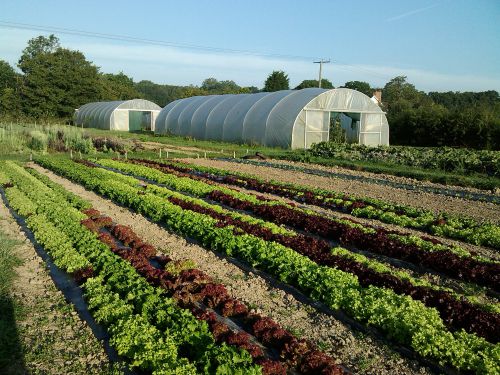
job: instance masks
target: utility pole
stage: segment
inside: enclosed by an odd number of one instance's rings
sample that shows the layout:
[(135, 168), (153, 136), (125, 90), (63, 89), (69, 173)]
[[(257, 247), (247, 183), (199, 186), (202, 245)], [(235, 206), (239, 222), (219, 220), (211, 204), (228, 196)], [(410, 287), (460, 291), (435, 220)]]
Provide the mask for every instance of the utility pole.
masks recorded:
[(321, 88), (322, 74), (322, 65), (325, 63), (330, 63), (330, 60), (325, 60), (321, 59), (320, 61), (315, 61), (312, 63), (317, 63), (321, 64), (319, 66), (319, 86), (317, 87)]

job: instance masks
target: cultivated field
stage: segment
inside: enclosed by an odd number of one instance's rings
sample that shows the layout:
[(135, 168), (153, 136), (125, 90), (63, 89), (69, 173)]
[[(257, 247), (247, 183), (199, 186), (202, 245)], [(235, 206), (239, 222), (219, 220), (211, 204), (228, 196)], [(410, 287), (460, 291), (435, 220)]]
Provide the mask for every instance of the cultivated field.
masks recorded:
[[(127, 372), (162, 374), (339, 374), (343, 373), (396, 374), (459, 373), (500, 374), (500, 222), (499, 195), (490, 191), (413, 180), (384, 174), (281, 160), (253, 161), (221, 153), (218, 159), (204, 159), (204, 148), (165, 144), (164, 149), (187, 153), (184, 159), (156, 155), (156, 144), (145, 143), (144, 150), (114, 159), (108, 154), (79, 155), (34, 153), (31, 161), (0, 160), (0, 180), (2, 196), (0, 230), (7, 246), (3, 250), (17, 274), (8, 275), (8, 288), (1, 290), (3, 317), (0, 323), (18, 327), (9, 335), (10, 347), (0, 346), (0, 366), (12, 373), (118, 373)], [(7, 302), (27, 311), (7, 310)], [(47, 371), (50, 360), (57, 364)], [(32, 332), (40, 326), (38, 338)]]

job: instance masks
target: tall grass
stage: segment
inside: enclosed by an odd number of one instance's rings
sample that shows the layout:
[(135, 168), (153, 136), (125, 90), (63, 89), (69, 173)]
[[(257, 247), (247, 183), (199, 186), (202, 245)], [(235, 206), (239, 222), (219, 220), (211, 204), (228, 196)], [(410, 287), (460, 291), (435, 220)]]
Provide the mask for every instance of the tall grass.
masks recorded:
[(4, 154), (14, 154), (32, 151), (41, 152), (45, 152), (50, 149), (56, 151), (67, 151), (72, 150), (87, 154), (95, 151), (91, 138), (84, 136), (82, 129), (77, 128), (66, 125), (38, 125), (35, 123), (20, 123), (16, 124), (12, 123), (0, 123), (0, 155)]

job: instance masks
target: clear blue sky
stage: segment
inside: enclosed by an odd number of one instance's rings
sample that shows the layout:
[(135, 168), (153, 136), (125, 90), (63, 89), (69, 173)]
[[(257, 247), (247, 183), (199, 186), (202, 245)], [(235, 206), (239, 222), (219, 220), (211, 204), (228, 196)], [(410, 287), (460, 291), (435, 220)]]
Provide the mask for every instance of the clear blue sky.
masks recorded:
[[(425, 91), (477, 91), (491, 89), (500, 91), (500, 0), (429, 0), (415, 1), (393, 0), (384, 1), (230, 0), (127, 1), (103, 0), (98, 1), (50, 0), (1, 0), (0, 5), (0, 21), (130, 36), (179, 44), (204, 46), (231, 50), (254, 51), (258, 54), (236, 53), (153, 45), (140, 42), (127, 42), (56, 33), (64, 47), (80, 50), (103, 71), (115, 73), (122, 71), (137, 81), (145, 79), (160, 83), (199, 85), (207, 76), (222, 80), (231, 79), (241, 85), (262, 86), (267, 75), (273, 70), (283, 70), (288, 73), (292, 87), (305, 79), (317, 79), (318, 65), (312, 63), (312, 59), (329, 58), (333, 62), (324, 66), (324, 76), (338, 86), (350, 80), (364, 80), (375, 86), (382, 86), (390, 79), (398, 75), (408, 75), (408, 81)], [(14, 66), (29, 38), (51, 32), (11, 28), (0, 26), (0, 57)]]

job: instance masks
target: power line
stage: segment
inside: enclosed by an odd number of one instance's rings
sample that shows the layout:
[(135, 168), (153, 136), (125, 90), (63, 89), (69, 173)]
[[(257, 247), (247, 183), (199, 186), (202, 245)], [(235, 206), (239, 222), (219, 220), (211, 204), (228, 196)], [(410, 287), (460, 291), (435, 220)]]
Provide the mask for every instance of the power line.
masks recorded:
[(254, 51), (234, 49), (197, 45), (150, 39), (114, 34), (92, 32), (81, 30), (72, 29), (38, 25), (22, 23), (17, 23), (0, 20), (0, 27), (3, 27), (19, 29), (24, 29), (73, 35), (103, 39), (116, 40), (130, 42), (137, 42), (146, 44), (189, 49), (203, 50), (213, 52), (218, 52), (251, 55), (266, 57), (278, 57), (292, 59), (308, 60), (315, 57), (295, 55), (269, 53)]
[[(253, 56), (273, 58), (279, 58), (299, 60), (312, 60), (316, 57), (297, 55), (269, 53), (256, 51), (233, 49), (182, 43), (158, 40), (115, 34), (93, 32), (82, 30), (64, 28), (23, 23), (6, 21), (0, 20), (0, 27), (6, 28), (30, 30), (55, 33), (73, 35), (101, 39), (114, 40), (126, 42), (130, 42), (185, 49), (200, 50), (210, 52), (237, 54), (249, 56)], [(337, 61), (345, 67), (336, 67), (354, 71), (357, 70), (362, 70), (372, 75), (387, 79), (393, 78), (381, 74), (375, 71), (360, 67), (355, 65)], [(352, 67), (352, 69), (346, 68), (346, 66)]]

